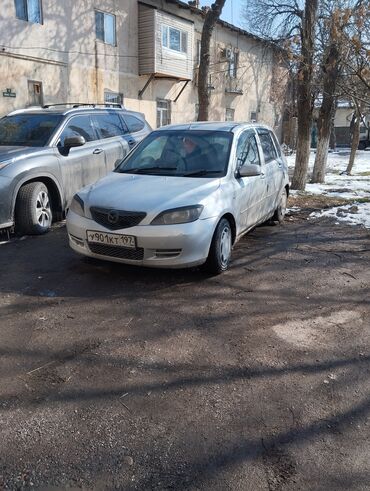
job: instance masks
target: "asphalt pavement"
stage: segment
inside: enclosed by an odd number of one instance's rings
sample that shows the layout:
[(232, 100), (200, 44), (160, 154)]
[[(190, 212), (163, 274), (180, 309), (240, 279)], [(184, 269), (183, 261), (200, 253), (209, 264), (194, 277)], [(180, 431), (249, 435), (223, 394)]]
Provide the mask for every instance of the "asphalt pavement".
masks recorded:
[(221, 276), (209, 277), (200, 269), (180, 271), (144, 269), (83, 259), (69, 249), (64, 226), (55, 227), (49, 235), (15, 240), (0, 246), (0, 489), (172, 490), (370, 490), (370, 233), (362, 228), (337, 225), (329, 221), (308, 221), (299, 216), (282, 226), (261, 226), (249, 234), (236, 245), (230, 270)]

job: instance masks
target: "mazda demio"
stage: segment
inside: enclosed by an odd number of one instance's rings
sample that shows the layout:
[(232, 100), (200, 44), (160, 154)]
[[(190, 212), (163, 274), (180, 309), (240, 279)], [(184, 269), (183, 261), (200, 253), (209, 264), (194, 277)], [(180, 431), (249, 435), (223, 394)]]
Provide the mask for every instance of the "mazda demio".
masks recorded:
[(67, 217), (67, 226), (70, 244), (74, 250), (86, 256), (129, 264), (154, 267), (177, 268), (189, 267), (204, 264), (210, 272), (217, 274), (228, 269), (233, 246), (241, 236), (259, 224), (271, 219), (281, 222), (284, 218), (289, 190), (289, 182), (286, 162), (275, 134), (270, 128), (258, 124), (216, 123), (207, 122), (167, 126), (152, 132), (118, 164), (115, 170), (96, 183), (84, 188), (74, 196)]

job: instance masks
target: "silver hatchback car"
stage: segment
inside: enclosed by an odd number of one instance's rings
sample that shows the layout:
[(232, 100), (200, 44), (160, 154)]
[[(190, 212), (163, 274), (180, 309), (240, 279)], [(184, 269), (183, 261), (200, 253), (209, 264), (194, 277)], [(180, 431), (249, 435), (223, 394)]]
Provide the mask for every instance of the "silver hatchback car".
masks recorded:
[(93, 185), (84, 188), (74, 196), (67, 218), (67, 226), (71, 248), (87, 256), (118, 262), (155, 267), (179, 268), (205, 264), (212, 273), (220, 273), (228, 268), (233, 245), (244, 234), (257, 225), (271, 218), (282, 221), (284, 217), (289, 189), (287, 165), (276, 137), (271, 129), (263, 125), (223, 123), (198, 123), (168, 126), (152, 132), (120, 163), (114, 171)]

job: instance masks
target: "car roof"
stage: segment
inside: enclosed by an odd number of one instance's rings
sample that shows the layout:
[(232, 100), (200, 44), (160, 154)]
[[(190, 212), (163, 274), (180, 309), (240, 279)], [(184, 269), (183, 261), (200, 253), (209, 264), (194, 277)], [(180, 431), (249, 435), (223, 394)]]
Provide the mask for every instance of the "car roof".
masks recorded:
[(240, 122), (230, 122), (215, 121), (211, 122), (195, 122), (184, 124), (176, 124), (163, 126), (154, 131), (164, 131), (168, 130), (181, 131), (197, 130), (214, 131), (232, 132), (234, 133), (241, 129), (254, 128), (263, 128), (270, 129), (269, 127), (263, 124), (256, 123)]
[(79, 107), (57, 106), (50, 106), (46, 107), (36, 106), (23, 109), (15, 110), (7, 115), (26, 114), (45, 114), (68, 115), (86, 113), (92, 112), (95, 113), (120, 112), (127, 114), (131, 114), (136, 116), (140, 116), (145, 119), (145, 117), (143, 113), (128, 110), (122, 107), (94, 107), (94, 105), (84, 105)]

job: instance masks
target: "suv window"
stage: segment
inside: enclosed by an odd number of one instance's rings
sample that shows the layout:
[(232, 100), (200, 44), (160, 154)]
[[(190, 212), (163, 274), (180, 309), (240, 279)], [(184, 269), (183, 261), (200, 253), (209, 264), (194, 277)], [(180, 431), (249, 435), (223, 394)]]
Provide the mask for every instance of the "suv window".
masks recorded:
[(250, 164), (261, 165), (258, 147), (256, 139), (254, 132), (248, 130), (242, 134), (239, 138), (237, 149), (237, 170), (243, 165)]
[(16, 115), (11, 115), (0, 119), (0, 146), (24, 146), (41, 147), (47, 144), (63, 117), (64, 116), (49, 114), (20, 114)]
[(259, 129), (258, 132), (263, 151), (265, 159), (265, 163), (268, 163), (277, 158), (277, 155), (275, 147), (270, 134), (268, 130), (263, 129)]
[(141, 131), (145, 126), (145, 123), (141, 120), (134, 116), (125, 114), (124, 117), (130, 133), (133, 133)]
[(60, 137), (60, 145), (64, 146), (65, 139), (70, 137), (77, 136), (83, 136), (87, 142), (93, 141), (97, 139), (92, 123), (90, 116), (86, 115), (82, 115), (80, 116), (76, 116), (72, 118), (64, 129)]
[(110, 113), (108, 114), (98, 114), (93, 116), (94, 122), (96, 126), (98, 132), (102, 139), (104, 139), (123, 135), (125, 132), (122, 122), (118, 114), (114, 113)]

